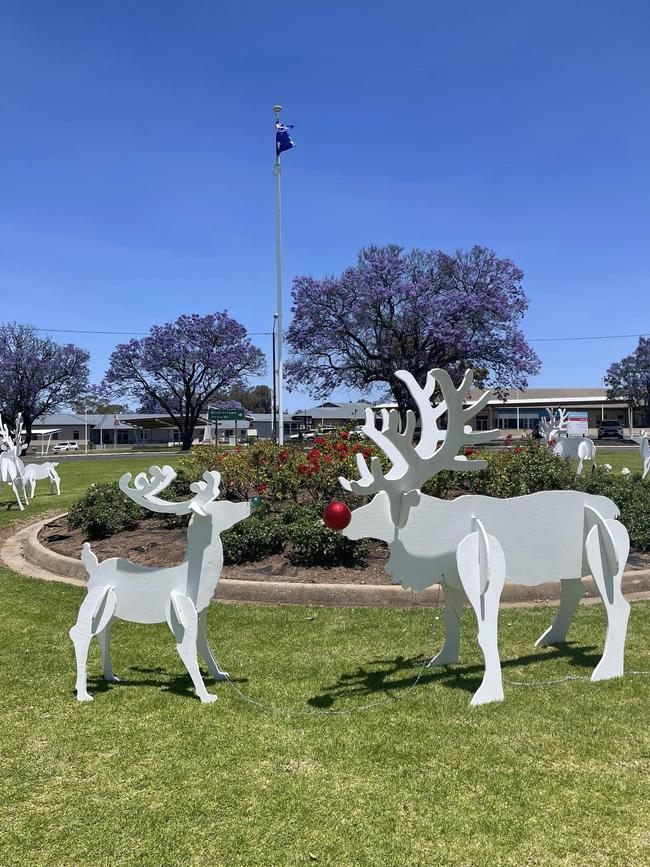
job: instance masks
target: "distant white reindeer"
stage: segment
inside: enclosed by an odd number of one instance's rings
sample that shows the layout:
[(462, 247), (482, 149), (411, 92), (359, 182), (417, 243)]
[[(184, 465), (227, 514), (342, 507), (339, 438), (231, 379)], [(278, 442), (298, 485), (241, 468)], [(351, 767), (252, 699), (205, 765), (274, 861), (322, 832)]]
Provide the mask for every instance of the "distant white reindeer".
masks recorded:
[(546, 411), (549, 415), (548, 419), (544, 418), (540, 420), (539, 430), (544, 440), (555, 455), (575, 461), (577, 465), (576, 474), (580, 475), (583, 471), (583, 460), (595, 461), (596, 455), (596, 448), (592, 439), (585, 437), (570, 437), (568, 433), (568, 414), (566, 410), (561, 408), (556, 413), (548, 407)]
[(57, 495), (60, 495), (60, 478), (56, 469), (58, 462), (50, 462), (34, 463), (27, 464), (24, 468), (23, 476), (22, 480), (25, 487), (25, 493), (28, 483), (31, 488), (29, 495), (32, 499), (35, 494), (36, 483), (38, 480), (49, 479), (50, 485), (50, 493), (54, 494), (54, 487), (56, 487)]
[[(556, 617), (536, 643), (540, 645), (563, 643), (584, 589), (581, 578), (591, 572), (606, 609), (608, 625), (603, 655), (592, 675), (592, 681), (622, 676), (629, 605), (621, 593), (621, 578), (630, 548), (626, 528), (616, 520), (618, 509), (610, 499), (577, 491), (547, 491), (509, 499), (469, 495), (448, 502), (421, 493), (420, 486), (440, 470), (479, 470), (487, 466), (484, 460), (470, 460), (458, 454), (461, 447), (493, 440), (498, 431), (472, 431), (469, 423), (492, 396), (487, 391), (474, 403), (464, 406), (474, 378), (468, 370), (458, 390), (445, 370), (430, 370), (423, 389), (406, 370), (395, 374), (405, 383), (419, 411), (421, 426), (420, 440), (414, 445), (415, 414), (408, 410), (403, 430), (397, 410), (382, 411), (382, 427), (378, 429), (374, 413), (369, 408), (362, 431), (389, 457), (392, 466), (384, 475), (379, 457), (372, 457), (370, 465), (357, 453), (360, 481), (339, 480), (345, 489), (359, 495), (375, 494), (371, 502), (355, 510), (344, 534), (353, 540), (368, 537), (384, 540), (391, 550), (387, 570), (396, 582), (417, 592), (439, 582), (444, 587), (446, 636), (443, 647), (429, 665), (446, 665), (458, 661), (463, 593), (468, 598), (478, 621), (478, 638), (485, 662), (484, 678), (471, 703), (475, 705), (504, 698), (497, 635), (499, 600), (505, 580), (530, 586), (561, 578), (561, 601)], [(430, 404), (437, 384), (444, 398), (436, 407)], [(437, 422), (446, 411), (447, 431), (439, 430)]]
[(220, 669), (208, 645), (206, 632), (207, 608), (217, 586), (223, 563), (223, 552), (220, 534), (250, 515), (250, 503), (214, 502), (219, 495), (220, 473), (213, 471), (204, 472), (202, 480), (190, 486), (195, 497), (185, 502), (170, 502), (159, 499), (158, 495), (177, 475), (170, 466), (152, 466), (149, 477), (141, 472), (130, 487), (131, 473), (126, 473), (119, 481), (120, 488), (134, 502), (154, 512), (178, 515), (191, 514), (187, 535), (187, 551), (182, 564), (167, 568), (145, 567), (121, 558), (111, 558), (100, 563), (87, 542), (83, 547), (82, 560), (89, 574), (88, 593), (80, 608), (77, 621), (69, 633), (74, 644), (77, 667), (76, 691), (79, 702), (93, 700), (87, 690), (87, 655), (91, 638), (97, 636), (102, 654), (104, 680), (116, 681), (111, 665), (109, 641), (111, 626), (115, 618), (138, 623), (167, 623), (175, 638), (177, 651), (191, 678), (198, 696), (204, 704), (215, 701), (217, 696), (208, 693), (200, 673), (197, 657), (197, 649), (204, 658), (210, 673), (216, 680), (224, 680), (228, 674)]
[(2, 420), (0, 415), (0, 463), (0, 482), (9, 484), (12, 489), (20, 510), (24, 511), (24, 506), (20, 493), (21, 491), (27, 506), (28, 499), (23, 480), (25, 468), (21, 458), (23, 446), (23, 431), (22, 414), (19, 413), (16, 419), (14, 436), (12, 436), (7, 425)]
[(632, 439), (639, 444), (641, 457), (643, 464), (643, 469), (642, 480), (646, 478), (650, 472), (650, 443), (649, 436), (644, 429), (639, 436)]

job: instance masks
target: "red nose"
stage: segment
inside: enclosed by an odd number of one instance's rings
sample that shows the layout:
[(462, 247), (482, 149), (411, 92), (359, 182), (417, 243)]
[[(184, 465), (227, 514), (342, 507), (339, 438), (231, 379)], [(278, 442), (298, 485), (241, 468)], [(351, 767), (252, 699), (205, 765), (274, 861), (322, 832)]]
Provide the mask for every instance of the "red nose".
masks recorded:
[(345, 529), (350, 524), (352, 513), (346, 504), (342, 502), (331, 502), (324, 510), (323, 515), (323, 519), (325, 523), (330, 529), (338, 531)]

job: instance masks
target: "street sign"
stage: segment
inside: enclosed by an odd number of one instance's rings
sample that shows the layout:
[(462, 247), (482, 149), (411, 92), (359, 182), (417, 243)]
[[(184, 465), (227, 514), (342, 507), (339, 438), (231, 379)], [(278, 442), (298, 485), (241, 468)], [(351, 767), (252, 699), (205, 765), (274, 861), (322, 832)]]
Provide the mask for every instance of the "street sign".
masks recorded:
[(245, 411), (242, 409), (226, 409), (208, 408), (208, 422), (213, 423), (220, 421), (241, 421), (245, 420)]

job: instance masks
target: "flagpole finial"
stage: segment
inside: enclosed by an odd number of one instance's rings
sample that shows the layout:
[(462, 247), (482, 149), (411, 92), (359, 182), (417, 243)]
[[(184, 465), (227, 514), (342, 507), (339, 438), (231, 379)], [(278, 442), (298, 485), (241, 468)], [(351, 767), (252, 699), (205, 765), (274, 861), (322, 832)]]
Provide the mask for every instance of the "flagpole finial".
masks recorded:
[(278, 116), (282, 109), (282, 106), (280, 105), (275, 105), (273, 108), (273, 110)]

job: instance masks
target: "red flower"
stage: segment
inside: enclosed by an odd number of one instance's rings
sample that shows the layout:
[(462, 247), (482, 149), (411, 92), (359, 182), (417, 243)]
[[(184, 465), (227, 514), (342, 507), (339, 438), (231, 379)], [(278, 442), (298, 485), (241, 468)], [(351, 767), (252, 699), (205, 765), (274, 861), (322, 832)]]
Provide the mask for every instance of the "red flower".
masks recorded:
[(242, 449), (240, 446), (236, 446), (235, 451), (237, 454), (241, 453)]
[(522, 448), (520, 447), (515, 447), (514, 452), (515, 454), (519, 454), (522, 452)]
[(285, 463), (288, 458), (288, 453), (285, 449), (279, 453), (278, 458), (278, 459), (280, 463)]
[(556, 444), (556, 440), (554, 438), (550, 438), (552, 439), (549, 439), (548, 444), (549, 446), (553, 446)]
[(326, 439), (324, 437), (320, 436), (316, 436), (314, 439), (314, 443), (315, 443), (322, 446), (327, 444), (326, 443)]
[(256, 486), (256, 490), (258, 494), (262, 495), (263, 494), (267, 491), (267, 485), (263, 483), (261, 483)]
[(314, 448), (309, 451), (308, 455), (308, 459), (311, 461), (318, 461), (318, 460), (321, 456), (321, 452), (317, 449)]
[(512, 434), (508, 433), (505, 438), (505, 443), (509, 445), (511, 443), (512, 439)]
[(474, 454), (474, 449), (470, 447), (464, 448), (464, 452), (465, 456), (469, 457)]
[(340, 432), (341, 437), (344, 439), (348, 439), (349, 435), (349, 432), (344, 430)]
[(312, 468), (305, 464), (300, 464), (297, 468), (297, 472), (301, 475), (305, 475), (310, 476), (312, 473)]
[(324, 461), (328, 463), (330, 463), (332, 460), (332, 456), (330, 455), (324, 455), (323, 458)]

